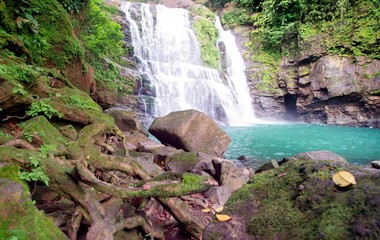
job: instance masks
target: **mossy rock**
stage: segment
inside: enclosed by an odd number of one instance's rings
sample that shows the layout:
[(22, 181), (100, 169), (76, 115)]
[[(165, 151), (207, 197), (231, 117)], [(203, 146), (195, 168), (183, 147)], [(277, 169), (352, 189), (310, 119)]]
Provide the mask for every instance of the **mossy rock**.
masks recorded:
[(65, 125), (67, 126), (63, 126), (59, 128), (59, 130), (63, 135), (71, 140), (77, 140), (79, 135), (78, 134), (78, 133), (72, 125)]
[(196, 153), (190, 152), (182, 152), (171, 157), (165, 162), (165, 166), (168, 170), (176, 172), (185, 172), (189, 171), (200, 161)]
[(23, 129), (22, 133), (25, 139), (29, 141), (33, 141), (33, 136), (36, 135), (43, 141), (43, 144), (47, 144), (52, 145), (56, 147), (56, 150), (63, 150), (68, 140), (62, 135), (60, 131), (56, 128), (43, 116), (37, 116), (25, 122), (25, 125)]
[(67, 239), (67, 237), (54, 225), (52, 220), (47, 217), (35, 207), (30, 197), (30, 193), (27, 191), (18, 183), (8, 179), (0, 179), (0, 239), (17, 239), (21, 240), (34, 239), (48, 240), (53, 239)]
[(28, 187), (27, 183), (19, 178), (20, 168), (18, 165), (11, 164), (1, 167), (0, 165), (0, 179), (8, 179), (18, 183), (21, 184), (26, 191), (29, 191), (29, 187)]
[[(356, 166), (332, 161), (313, 161), (301, 158), (291, 160), (283, 164), (278, 168), (266, 171), (255, 175), (245, 186), (234, 193), (226, 204), (224, 212), (234, 218), (221, 228), (216, 220), (206, 228), (204, 239), (208, 239), (215, 232), (219, 232), (223, 237), (230, 236), (226, 229), (241, 228), (236, 237), (244, 236), (244, 239), (272, 239), (276, 238), (287, 239), (355, 239), (359, 238), (376, 239), (380, 236), (380, 227), (378, 223), (380, 219), (380, 173)], [(337, 187), (332, 180), (332, 175), (341, 170), (350, 171), (355, 177), (358, 184), (344, 188)], [(240, 222), (244, 222), (243, 227)]]

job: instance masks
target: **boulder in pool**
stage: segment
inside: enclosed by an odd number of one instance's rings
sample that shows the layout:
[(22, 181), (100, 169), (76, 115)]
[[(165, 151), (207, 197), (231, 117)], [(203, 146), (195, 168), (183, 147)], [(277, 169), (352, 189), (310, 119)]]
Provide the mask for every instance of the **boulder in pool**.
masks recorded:
[(332, 152), (323, 150), (319, 150), (321, 151), (313, 151), (301, 153), (289, 158), (285, 158), (279, 163), (281, 164), (289, 160), (298, 159), (310, 160), (315, 161), (330, 161), (338, 163), (346, 164), (347, 163), (346, 159)]
[(168, 145), (191, 152), (201, 152), (217, 156), (221, 156), (227, 149), (231, 140), (227, 134), (209, 117), (205, 114), (199, 111), (193, 109), (181, 111), (173, 112), (163, 117), (156, 118), (148, 131), (164, 144)]

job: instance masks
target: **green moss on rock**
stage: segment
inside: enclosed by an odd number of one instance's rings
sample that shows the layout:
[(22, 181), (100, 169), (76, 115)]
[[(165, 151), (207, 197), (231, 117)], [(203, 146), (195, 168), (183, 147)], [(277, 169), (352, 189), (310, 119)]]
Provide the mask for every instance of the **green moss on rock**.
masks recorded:
[(57, 147), (57, 150), (63, 150), (67, 141), (67, 139), (60, 133), (58, 129), (53, 126), (44, 116), (37, 116), (25, 122), (25, 126), (24, 126), (22, 134), (23, 134), (25, 139), (28, 140), (28, 138), (33, 136), (36, 135), (42, 140), (44, 144), (52, 145)]
[(20, 240), (37, 239), (45, 240), (56, 239), (67, 239), (67, 237), (54, 225), (52, 220), (48, 218), (36, 208), (31, 199), (28, 191), (27, 191), (19, 184), (10, 180), (0, 179), (0, 239), (16, 239)]
[[(236, 215), (242, 217), (246, 223), (247, 232), (254, 238), (271, 239), (278, 237), (285, 239), (354, 239), (358, 238), (375, 239), (380, 236), (380, 228), (378, 224), (380, 213), (380, 174), (368, 171), (362, 168), (330, 161), (314, 161), (299, 159), (284, 163), (279, 168), (266, 171), (255, 175), (245, 186), (234, 193), (226, 203), (225, 212), (232, 216)], [(356, 178), (357, 184), (346, 188), (337, 187), (332, 180), (332, 175), (339, 170), (349, 170)], [(246, 214), (249, 208), (250, 214)]]
[(220, 68), (220, 55), (219, 51), (217, 47), (218, 32), (214, 24), (214, 22), (207, 18), (203, 17), (197, 17), (194, 22), (193, 26), (197, 34), (197, 37), (201, 45), (201, 57), (204, 63), (210, 67), (218, 69)]
[(11, 164), (13, 165), (8, 165), (1, 167), (0, 168), (0, 180), (1, 178), (5, 179), (9, 179), (16, 182), (21, 184), (26, 191), (29, 191), (29, 188), (25, 181), (19, 179), (20, 167), (17, 165), (15, 165)]

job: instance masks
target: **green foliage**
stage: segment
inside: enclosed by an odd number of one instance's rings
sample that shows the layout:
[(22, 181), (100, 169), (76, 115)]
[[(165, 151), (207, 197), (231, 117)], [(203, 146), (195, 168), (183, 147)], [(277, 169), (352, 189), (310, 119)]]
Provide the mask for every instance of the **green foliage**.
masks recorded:
[(48, 186), (49, 178), (46, 174), (43, 166), (40, 165), (42, 159), (47, 159), (50, 152), (55, 150), (55, 146), (51, 145), (43, 144), (41, 147), (40, 152), (38, 155), (29, 157), (29, 164), (28, 164), (31, 170), (30, 172), (22, 172), (18, 175), (21, 180), (30, 181), (39, 181), (43, 182), (46, 186)]
[(251, 16), (251, 12), (249, 10), (245, 9), (233, 8), (232, 10), (227, 12), (223, 14), (221, 21), (225, 27), (229, 28), (234, 26), (245, 25), (253, 25), (253, 16)]
[(200, 17), (194, 22), (193, 26), (197, 34), (197, 37), (201, 45), (201, 57), (204, 63), (209, 66), (214, 68), (219, 69), (220, 65), (220, 54), (218, 49), (216, 45), (218, 37), (218, 32), (213, 22), (206, 18)]
[(50, 1), (42, 0), (29, 1), (25, 0), (21, 1), (1, 0), (0, 19), (2, 19), (0, 26), (8, 35), (2, 47), (8, 48), (18, 54), (17, 50), (8, 45), (11, 42), (17, 42), (17, 45), (25, 47), (21, 51), (29, 52), (35, 64), (47, 64), (56, 66), (62, 68), (74, 57), (83, 57), (83, 49), (78, 48), (78, 40), (74, 37), (71, 23), (68, 15), (62, 5), (55, 0)]
[(380, 96), (380, 88), (376, 90), (371, 92), (370, 94), (372, 95), (379, 96)]
[(19, 178), (20, 168), (18, 165), (7, 165), (0, 168), (0, 179), (9, 179), (16, 182), (20, 183), (26, 191), (30, 191), (29, 190), (28, 186), (25, 181), (23, 181)]
[(72, 95), (66, 103), (70, 106), (74, 106), (83, 109), (89, 109), (97, 111), (101, 111), (101, 108), (94, 102), (90, 99), (81, 97), (80, 95)]
[(121, 31), (121, 26), (117, 23), (112, 20), (112, 15), (114, 12), (111, 7), (106, 7), (102, 0), (90, 0), (86, 9), (86, 18), (85, 23), (86, 29), (84, 29), (82, 36), (86, 48), (89, 49), (92, 54), (99, 58), (102, 57), (112, 58), (115, 56), (121, 56), (125, 51), (122, 46), (123, 33)]
[(61, 117), (61, 113), (60, 113), (56, 110), (50, 105), (47, 103), (51, 100), (46, 98), (42, 100), (33, 102), (30, 107), (30, 109), (26, 113), (33, 117), (38, 115), (41, 113), (48, 117), (49, 119), (55, 116)]
[(13, 65), (7, 64), (2, 64), (4, 65), (0, 65), (0, 77), (4, 78), (5, 79), (22, 82), (27, 84), (32, 82), (35, 79), (41, 75), (42, 75), (42, 70), (39, 68), (33, 65), (27, 65), (23, 64), (17, 65), (11, 64)]
[(13, 87), (12, 92), (14, 94), (18, 94), (22, 96), (26, 96), (28, 94), (24, 89), (24, 87), (20, 84), (18, 83)]
[(248, 0), (240, 1), (235, 1), (238, 6), (243, 7), (250, 11), (257, 11), (253, 18), (255, 27), (254, 33), (257, 37), (262, 39), (262, 48), (266, 51), (273, 51), (285, 54), (285, 49), (287, 53), (297, 53), (298, 49), (298, 44), (300, 40), (306, 40), (314, 35), (325, 33), (327, 37), (326, 45), (330, 53), (334, 54), (360, 56), (365, 55), (375, 58), (380, 58), (380, 41), (378, 36), (380, 35), (380, 2), (372, 0), (362, 0), (358, 1), (346, 0), (341, 0), (332, 2), (327, 0), (270, 0), (256, 1)]
[(80, 13), (81, 9), (83, 8), (85, 4), (84, 0), (58, 0), (62, 5), (70, 14), (79, 13)]

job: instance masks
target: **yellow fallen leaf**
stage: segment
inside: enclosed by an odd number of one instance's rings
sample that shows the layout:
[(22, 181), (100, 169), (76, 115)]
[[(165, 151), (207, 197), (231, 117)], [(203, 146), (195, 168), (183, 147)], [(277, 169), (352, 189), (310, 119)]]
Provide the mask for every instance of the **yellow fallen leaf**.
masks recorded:
[(227, 215), (220, 214), (216, 214), (216, 217), (218, 220), (223, 222), (228, 221), (233, 218)]
[(340, 171), (335, 174), (334, 174), (332, 178), (335, 184), (341, 187), (346, 187), (352, 184), (352, 185), (356, 184), (356, 182), (355, 178), (350, 172), (346, 171)]
[(220, 207), (215, 209), (215, 212), (218, 213), (222, 212), (223, 210), (223, 206)]
[(211, 212), (211, 209), (210, 208), (207, 208), (200, 210), (205, 213)]

